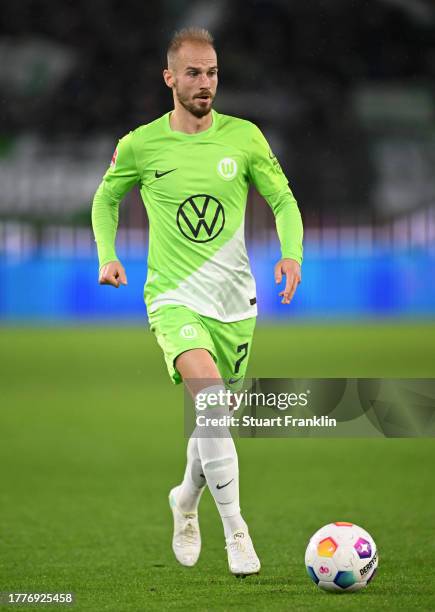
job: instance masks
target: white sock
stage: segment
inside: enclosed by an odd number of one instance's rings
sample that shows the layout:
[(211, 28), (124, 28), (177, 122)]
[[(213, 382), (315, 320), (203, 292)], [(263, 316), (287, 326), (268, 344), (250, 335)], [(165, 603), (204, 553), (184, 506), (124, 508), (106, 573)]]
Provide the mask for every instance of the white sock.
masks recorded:
[(190, 437), (187, 447), (187, 462), (183, 481), (176, 491), (176, 502), (178, 507), (184, 512), (196, 512), (202, 494), (205, 488), (206, 483), (206, 479), (202, 469), (201, 463), (198, 450), (198, 438)]
[[(209, 425), (205, 427), (197, 427), (193, 435), (197, 435), (199, 455), (208, 486), (213, 496), (224, 525), (225, 537), (229, 537), (236, 531), (247, 528), (240, 513), (239, 496), (239, 481), (238, 460), (235, 445), (227, 425)], [(208, 407), (200, 413), (213, 419), (231, 415), (227, 404), (226, 404), (221, 406)], [(216, 385), (203, 390), (200, 396), (207, 403), (207, 396), (218, 394), (221, 389), (224, 393), (226, 388), (222, 385)]]
[(236, 514), (236, 515), (228, 517), (222, 517), (222, 519), (224, 530), (225, 538), (231, 537), (234, 533), (242, 531), (247, 533), (248, 528), (240, 513)]

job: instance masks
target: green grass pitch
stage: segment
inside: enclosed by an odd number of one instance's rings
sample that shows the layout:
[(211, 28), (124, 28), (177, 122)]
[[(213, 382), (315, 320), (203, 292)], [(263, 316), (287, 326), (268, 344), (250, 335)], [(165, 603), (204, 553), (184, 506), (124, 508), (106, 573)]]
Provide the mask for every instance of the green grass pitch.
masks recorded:
[[(238, 441), (241, 476), (241, 503), (263, 565), (261, 575), (238, 580), (228, 573), (221, 523), (209, 492), (204, 494), (199, 511), (204, 547), (197, 567), (184, 569), (175, 562), (171, 549), (171, 517), (167, 502), (168, 490), (183, 477), (186, 442), (183, 438), (182, 388), (171, 385), (156, 341), (145, 328), (114, 326), (31, 329), (0, 329), (1, 403), (0, 428), (0, 591), (29, 592), (75, 592), (77, 602), (73, 609), (94, 611), (183, 610), (323, 610), (435, 610), (434, 477), (435, 443), (427, 439), (243, 439)], [(284, 327), (258, 326), (249, 372), (253, 376), (296, 377), (363, 376), (432, 377), (435, 354), (435, 325), (381, 323), (326, 325), (304, 323)], [(376, 540), (380, 553), (379, 573), (367, 589), (353, 595), (328, 595), (318, 590), (305, 574), (304, 553), (309, 536), (323, 524), (337, 520), (350, 520), (366, 528)], [(6, 609), (42, 609), (34, 606), (13, 606)]]

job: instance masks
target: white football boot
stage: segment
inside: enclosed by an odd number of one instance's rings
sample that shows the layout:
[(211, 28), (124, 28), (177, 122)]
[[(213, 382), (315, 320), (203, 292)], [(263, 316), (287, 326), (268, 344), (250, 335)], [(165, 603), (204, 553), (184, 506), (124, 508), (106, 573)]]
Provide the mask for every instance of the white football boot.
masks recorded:
[(178, 508), (176, 501), (175, 492), (178, 487), (174, 487), (169, 494), (169, 503), (173, 514), (174, 524), (174, 531), (172, 543), (172, 548), (178, 562), (183, 565), (190, 567), (195, 565), (199, 557), (201, 549), (201, 539), (199, 527), (198, 516), (196, 512), (184, 512)]
[(230, 572), (239, 577), (243, 577), (249, 575), (259, 573), (261, 565), (252, 543), (251, 537), (249, 535), (248, 531), (237, 531), (226, 539), (226, 547)]

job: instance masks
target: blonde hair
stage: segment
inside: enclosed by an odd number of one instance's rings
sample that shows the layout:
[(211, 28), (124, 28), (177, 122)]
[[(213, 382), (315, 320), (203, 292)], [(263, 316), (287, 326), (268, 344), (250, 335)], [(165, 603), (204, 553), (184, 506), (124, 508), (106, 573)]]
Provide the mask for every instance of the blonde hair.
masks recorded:
[(174, 57), (184, 43), (191, 42), (200, 44), (209, 45), (214, 49), (214, 39), (210, 32), (204, 28), (194, 27), (188, 27), (175, 32), (169, 43), (167, 51), (167, 59), (168, 65), (174, 61)]

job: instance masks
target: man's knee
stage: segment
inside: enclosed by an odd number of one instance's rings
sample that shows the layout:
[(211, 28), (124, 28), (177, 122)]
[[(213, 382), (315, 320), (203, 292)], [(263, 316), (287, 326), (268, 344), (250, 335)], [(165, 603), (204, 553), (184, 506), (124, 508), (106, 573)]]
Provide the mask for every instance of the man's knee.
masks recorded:
[(207, 348), (193, 348), (185, 351), (176, 357), (175, 362), (175, 366), (183, 377), (183, 372), (187, 372), (189, 375), (191, 371), (198, 372), (204, 372), (204, 378), (208, 377), (212, 378), (211, 374), (215, 374), (217, 368), (212, 355)]

